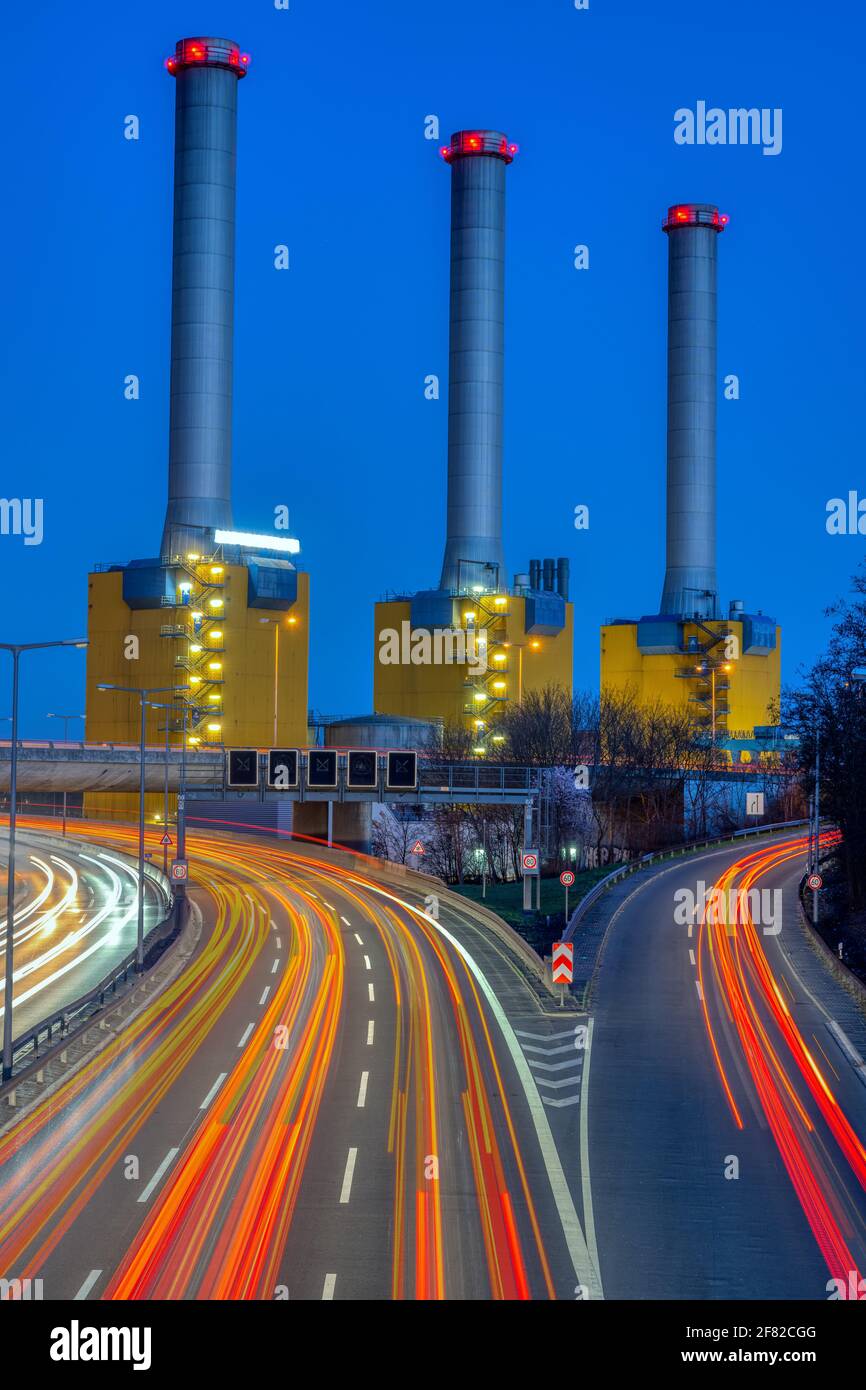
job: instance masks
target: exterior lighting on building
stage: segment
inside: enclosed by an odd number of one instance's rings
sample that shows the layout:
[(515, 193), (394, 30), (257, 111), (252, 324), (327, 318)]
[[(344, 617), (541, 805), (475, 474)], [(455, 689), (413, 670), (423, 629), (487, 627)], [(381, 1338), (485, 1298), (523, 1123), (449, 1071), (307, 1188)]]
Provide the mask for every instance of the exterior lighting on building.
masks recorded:
[(224, 544), (249, 549), (273, 550), (287, 553), (296, 554), (300, 551), (300, 543), (296, 538), (282, 537), (217, 529), (214, 533), (214, 539), (217, 544)]

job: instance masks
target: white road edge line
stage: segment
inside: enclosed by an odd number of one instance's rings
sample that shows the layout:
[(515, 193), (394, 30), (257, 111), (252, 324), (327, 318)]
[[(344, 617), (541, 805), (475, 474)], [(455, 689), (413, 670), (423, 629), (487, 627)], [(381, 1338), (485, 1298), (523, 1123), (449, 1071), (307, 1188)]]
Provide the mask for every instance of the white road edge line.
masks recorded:
[(203, 1110), (207, 1109), (215, 1097), (226, 1078), (228, 1074), (227, 1072), (221, 1072), (216, 1081), (201, 1104), (199, 1109)]
[(146, 1203), (169, 1167), (179, 1152), (179, 1147), (172, 1147), (167, 1154), (146, 1186), (138, 1197), (138, 1203)]
[(358, 1151), (356, 1147), (349, 1147), (345, 1171), (339, 1200), (341, 1204), (348, 1204), (350, 1197), (353, 1177), (357, 1155)]
[(325, 1276), (322, 1295), (322, 1301), (333, 1301), (336, 1278), (336, 1273), (330, 1273)]
[(364, 1108), (365, 1106), (367, 1089), (369, 1077), (369, 1072), (364, 1070), (361, 1075), (357, 1104), (357, 1108)]
[(74, 1301), (81, 1301), (86, 1300), (91, 1290), (94, 1286), (102, 1273), (102, 1269), (94, 1269), (90, 1273), (74, 1297)]

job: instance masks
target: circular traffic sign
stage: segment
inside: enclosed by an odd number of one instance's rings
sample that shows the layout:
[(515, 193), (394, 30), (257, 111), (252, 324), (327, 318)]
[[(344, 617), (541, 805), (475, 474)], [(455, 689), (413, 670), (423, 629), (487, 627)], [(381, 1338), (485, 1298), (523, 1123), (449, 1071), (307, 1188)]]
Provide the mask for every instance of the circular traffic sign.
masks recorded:
[(523, 868), (526, 870), (534, 870), (538, 864), (537, 855), (533, 853), (525, 853), (522, 858)]
[(573, 885), (575, 881), (575, 874), (569, 870), (564, 870), (560, 875), (560, 882), (565, 887), (569, 887)]
[(817, 873), (809, 874), (808, 881), (808, 887), (813, 890), (820, 890), (823, 886), (823, 879), (821, 875)]

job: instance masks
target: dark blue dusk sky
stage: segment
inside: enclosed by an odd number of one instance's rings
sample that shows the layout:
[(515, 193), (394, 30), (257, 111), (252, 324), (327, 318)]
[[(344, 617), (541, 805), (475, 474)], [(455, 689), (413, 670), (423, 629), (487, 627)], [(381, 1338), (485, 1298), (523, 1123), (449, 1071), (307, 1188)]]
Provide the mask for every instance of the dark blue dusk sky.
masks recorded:
[[(155, 554), (164, 516), (167, 456), (173, 84), (162, 65), (178, 37), (208, 33), (236, 39), (253, 57), (240, 91), (234, 445), (235, 523), (250, 529), (270, 528), (275, 504), (287, 503), (313, 588), (311, 705), (332, 714), (371, 708), (373, 601), (387, 590), (435, 586), (443, 547), (447, 403), (424, 401), (424, 376), (447, 378), (449, 173), (424, 133), (424, 116), (438, 115), (443, 133), (475, 125), (503, 129), (521, 148), (508, 176), (505, 540), (509, 573), (526, 568), (529, 556), (570, 556), (576, 616), (575, 684), (597, 687), (599, 623), (658, 609), (664, 557), (666, 247), (660, 221), (672, 201), (713, 201), (731, 216), (720, 249), (719, 371), (740, 376), (741, 400), (719, 403), (719, 575), (721, 594), (775, 615), (782, 625), (785, 681), (816, 656), (828, 632), (823, 607), (845, 592), (865, 539), (826, 535), (826, 501), (866, 487), (862, 458), (864, 346), (863, 22), (860, 5), (728, 0), (720, 5), (594, 0), (581, 12), (568, 0), (466, 0), (445, 6), (402, 0), (293, 0), (287, 13), (266, 0), (202, 4), (19, 5), (7, 17), (3, 89), (4, 169), (3, 497), (44, 498), (44, 543), (1, 535), (2, 640), (41, 640), (86, 632), (86, 573), (93, 563)], [(774, 158), (753, 147), (677, 147), (673, 139), (675, 109), (696, 104), (783, 108), (783, 152)], [(45, 711), (82, 709), (84, 656), (77, 652), (27, 658), (23, 689), (24, 733), (58, 735)], [(141, 401), (123, 401), (125, 374), (141, 376)], [(273, 270), (274, 244), (289, 244), (291, 271)], [(590, 245), (590, 271), (572, 269), (574, 244)], [(575, 504), (591, 506), (590, 532), (573, 530)], [(125, 115), (140, 116), (141, 140), (123, 139)], [(0, 671), (0, 715), (7, 709), (5, 664)]]

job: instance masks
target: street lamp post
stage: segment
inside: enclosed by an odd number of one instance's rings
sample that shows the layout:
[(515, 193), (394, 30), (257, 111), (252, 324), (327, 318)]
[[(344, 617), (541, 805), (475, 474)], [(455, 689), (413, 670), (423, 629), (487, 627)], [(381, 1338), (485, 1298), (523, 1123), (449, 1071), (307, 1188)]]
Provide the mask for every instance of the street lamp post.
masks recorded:
[(12, 710), (11, 721), (9, 845), (7, 880), (7, 908), (5, 962), (2, 1079), (9, 1080), (12, 1070), (12, 1047), (15, 892), (15, 856), (17, 813), (18, 696), (19, 692), (19, 664), (21, 654), (26, 651), (70, 646), (80, 648), (87, 647), (87, 639), (68, 639), (57, 641), (22, 644), (0, 643), (0, 650), (10, 651), (13, 660)]
[[(68, 729), (69, 721), (75, 719), (84, 719), (87, 717), (83, 714), (62, 714), (48, 713), (46, 718), (58, 718), (64, 720), (64, 742), (68, 742)], [(63, 838), (66, 836), (67, 816), (67, 792), (64, 787), (63, 796), (62, 829)]]
[(149, 696), (162, 693), (180, 694), (184, 687), (157, 687), (153, 688), (127, 687), (111, 684), (99, 684), (97, 688), (102, 691), (110, 691), (138, 695), (140, 703), (140, 783), (138, 911), (136, 961), (136, 969), (139, 973), (143, 970), (144, 906), (144, 869), (145, 859), (144, 842), (145, 821), (146, 741), (146, 714)]

